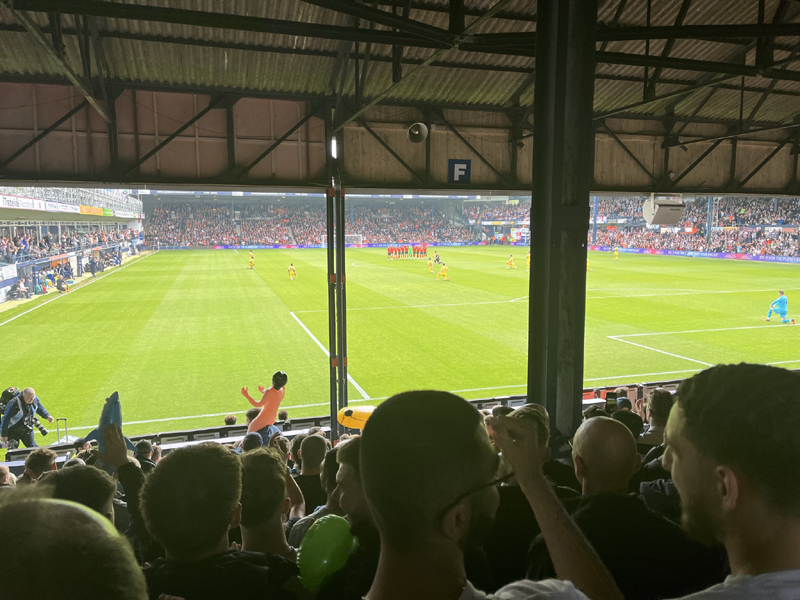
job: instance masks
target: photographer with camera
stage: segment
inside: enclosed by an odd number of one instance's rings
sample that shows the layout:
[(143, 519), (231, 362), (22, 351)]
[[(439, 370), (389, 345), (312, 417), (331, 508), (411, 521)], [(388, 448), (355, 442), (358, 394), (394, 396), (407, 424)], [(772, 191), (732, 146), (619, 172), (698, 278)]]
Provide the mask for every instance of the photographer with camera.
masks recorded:
[(47, 431), (39, 422), (37, 414), (52, 423), (54, 419), (45, 408), (35, 393), (34, 389), (29, 387), (15, 395), (7, 404), (0, 426), (0, 441), (7, 442), (9, 449), (17, 448), (20, 442), (29, 448), (37, 446), (34, 440), (34, 427), (38, 428), (42, 435), (47, 435)]

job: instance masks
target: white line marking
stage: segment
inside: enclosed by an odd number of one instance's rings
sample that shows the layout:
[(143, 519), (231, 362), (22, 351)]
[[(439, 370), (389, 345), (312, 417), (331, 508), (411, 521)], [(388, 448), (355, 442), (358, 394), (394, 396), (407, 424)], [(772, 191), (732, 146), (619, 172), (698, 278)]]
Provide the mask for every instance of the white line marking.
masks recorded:
[(623, 298), (640, 298), (671, 296), (696, 295), (709, 294), (728, 294), (751, 293), (757, 293), (772, 292), (772, 289), (763, 289), (759, 290), (739, 290), (717, 291), (713, 290), (670, 293), (644, 294), (603, 296), (587, 297), (587, 300)]
[(525, 300), (529, 298), (527, 295), (522, 297), (509, 300), (509, 302), (515, 302)]
[[(298, 323), (303, 329), (330, 359), (330, 354), (326, 347), (322, 344), (295, 314), (294, 312), (290, 312), (290, 314)], [(371, 399), (364, 389), (355, 381), (349, 373), (347, 376), (348, 381), (352, 384), (361, 395), (363, 399), (367, 400)]]
[(619, 337), (612, 336), (608, 336), (610, 339), (642, 348), (684, 360), (704, 365), (709, 367), (714, 365), (710, 363), (689, 358), (654, 348), (631, 342), (627, 340), (619, 339)]
[(800, 363), (800, 359), (797, 360), (781, 361), (767, 363), (765, 364), (772, 365), (787, 364), (796, 363)]
[(235, 249), (234, 248), (234, 252), (238, 255), (238, 251)]
[(651, 376), (672, 374), (679, 373), (698, 372), (702, 369), (688, 369), (686, 370), (673, 371), (663, 372), (659, 372), (639, 374), (622, 375), (605, 377), (593, 378), (587, 378), (583, 381), (599, 381), (613, 379), (619, 379), (632, 378), (647, 377)]
[[(234, 410), (221, 413), (216, 413), (200, 415), (184, 416), (135, 421), (125, 421), (124, 426), (133, 425), (166, 422), (167, 422), (191, 419), (197, 419), (224, 416), (238, 411)], [(330, 403), (314, 403), (316, 404), (299, 405), (288, 407), (294, 409), (322, 406), (328, 406)], [(82, 430), (93, 429), (97, 427), (97, 425), (88, 426), (70, 427), (70, 430)]]
[(690, 330), (666, 332), (658, 332), (646, 333), (628, 334), (609, 336), (609, 337), (617, 338), (651, 336), (693, 333), (713, 332), (722, 331), (742, 330), (753, 329), (764, 329), (768, 328), (779, 329), (790, 329), (786, 327), (778, 327), (775, 325), (760, 326), (749, 326), (725, 328), (720, 328), (697, 330)]
[(116, 267), (108, 273), (98, 278), (92, 279), (78, 286), (73, 290), (71, 292), (60, 294), (53, 298), (45, 301), (40, 304), (9, 319), (0, 323), (0, 327), (42, 307), (63, 297), (66, 297), (96, 282), (104, 279), (109, 276), (143, 260), (156, 253), (150, 254), (128, 263), (128, 264)]

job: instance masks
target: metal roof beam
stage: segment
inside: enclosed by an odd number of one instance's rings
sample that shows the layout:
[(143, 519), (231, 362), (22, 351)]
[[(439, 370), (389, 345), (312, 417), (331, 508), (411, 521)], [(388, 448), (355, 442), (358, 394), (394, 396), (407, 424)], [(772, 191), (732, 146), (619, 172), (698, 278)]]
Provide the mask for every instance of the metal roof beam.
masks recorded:
[(398, 31), (447, 44), (452, 42), (454, 36), (446, 30), (413, 20), (404, 16), (400, 16), (350, 0), (303, 0), (304, 2), (330, 10), (345, 14), (358, 19), (362, 19), (390, 27)]
[(88, 105), (88, 100), (86, 100), (76, 106), (37, 135), (0, 163), (0, 173), (12, 162), (30, 148), (36, 145), (42, 139), (57, 128), (59, 126)]
[(100, 17), (159, 22), (223, 29), (328, 39), (405, 45), (434, 48), (450, 48), (447, 43), (435, 41), (409, 34), (312, 23), (306, 23), (248, 16), (228, 13), (208, 12), (93, 0), (14, 0), (14, 5), (17, 9), (45, 12), (51, 12)]
[[(528, 22), (535, 23), (537, 16), (505, 11), (497, 11), (492, 18), (523, 22)], [(449, 6), (440, 4), (431, 4), (419, 1), (409, 3), (412, 10), (441, 13), (449, 13), (450, 9)], [(464, 12), (465, 16), (481, 17), (487, 12), (484, 10), (465, 7)], [(378, 0), (377, 5), (387, 5), (391, 6), (397, 0)]]
[(405, 169), (409, 172), (420, 185), (426, 185), (427, 181), (423, 178), (394, 151), (385, 140), (384, 140), (373, 131), (366, 122), (359, 118), (355, 119), (372, 137), (376, 139), (383, 148), (387, 150), (394, 159)]
[(226, 102), (229, 102), (229, 98), (223, 94), (219, 94), (218, 96), (210, 98), (207, 106), (178, 128), (150, 151), (130, 166), (126, 166), (127, 170), (121, 174), (120, 179), (123, 180), (133, 173), (145, 162), (192, 125), (213, 109), (224, 108)]
[(605, 41), (625, 41), (655, 39), (694, 39), (719, 40), (723, 41), (728, 38), (759, 38), (782, 37), (795, 37), (800, 36), (800, 23), (778, 23), (762, 24), (755, 23), (751, 24), (721, 25), (700, 24), (675, 26), (629, 27), (602, 28), (598, 30), (597, 39)]
[(720, 135), (681, 141), (675, 141), (663, 144), (663, 147), (672, 147), (685, 146), (700, 143), (704, 143), (729, 139), (739, 138), (746, 136), (756, 135), (761, 133), (791, 129), (800, 127), (800, 123), (790, 123), (754, 129), (747, 131), (736, 131)]
[(59, 64), (64, 74), (81, 94), (97, 112), (106, 123), (110, 123), (110, 118), (106, 109), (93, 95), (91, 91), (78, 74), (74, 72), (63, 56), (60, 55), (36, 24), (27, 13), (21, 10), (17, 10), (17, 3), (12, 4), (9, 0), (4, 0), (5, 5), (52, 59)]
[[(656, 93), (656, 86), (659, 82), (663, 69), (662, 67), (657, 67), (654, 71), (650, 79), (647, 83), (645, 94), (646, 98), (654, 97)], [(693, 0), (683, 0), (675, 20), (674, 26), (681, 26), (688, 12)], [(672, 38), (667, 40), (661, 54), (661, 58), (667, 58), (671, 52), (674, 46), (676, 40)]]
[(601, 125), (613, 139), (635, 163), (648, 177), (654, 185), (658, 184), (657, 178), (652, 174), (650, 170), (646, 168), (621, 139), (617, 135), (617, 134), (610, 129), (604, 121), (601, 121)]

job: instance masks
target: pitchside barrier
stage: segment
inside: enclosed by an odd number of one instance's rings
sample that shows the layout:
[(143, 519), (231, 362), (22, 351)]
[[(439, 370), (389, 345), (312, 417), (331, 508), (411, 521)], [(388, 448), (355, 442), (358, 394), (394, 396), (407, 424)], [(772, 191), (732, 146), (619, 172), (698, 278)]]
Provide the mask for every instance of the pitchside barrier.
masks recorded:
[[(150, 250), (154, 249), (163, 250), (182, 250), (205, 249), (224, 250), (228, 249), (237, 250), (274, 249), (324, 249), (327, 245), (319, 244), (314, 244), (310, 245), (226, 245), (204, 246), (176, 246), (148, 245), (146, 249)], [(523, 246), (527, 247), (529, 244), (525, 242), (514, 242), (503, 244), (488, 244), (484, 242), (444, 242), (430, 243), (424, 242), (429, 247), (452, 247), (475, 246)], [(422, 242), (417, 243), (395, 242), (396, 243), (374, 244), (345, 244), (345, 248), (385, 248), (403, 245), (413, 246), (422, 244)]]
[[(646, 249), (632, 248), (620, 248), (617, 249), (623, 253), (646, 254), (654, 255), (694, 257), (741, 260), (757, 261), (800, 264), (800, 257), (790, 256), (758, 255), (731, 253), (702, 252), (688, 251)], [(587, 249), (595, 251), (610, 252), (615, 248), (604, 246), (594, 246), (590, 245)]]
[[(247, 433), (247, 426), (240, 424), (181, 430), (128, 436), (134, 444), (141, 440), (147, 440), (162, 447), (162, 456), (175, 448), (211, 441), (224, 444), (229, 443), (237, 443)], [(330, 415), (299, 418), (275, 422), (276, 426), (283, 431), (284, 436), (291, 439), (313, 427), (321, 427), (326, 433), (330, 431), (331, 419)], [(677, 390), (682, 379), (627, 385), (628, 397), (632, 401), (646, 398), (650, 391), (658, 387), (662, 387), (668, 390)], [(487, 409), (500, 405), (518, 408), (526, 403), (526, 395), (514, 395), (479, 399), (470, 401), (478, 410)], [(24, 460), (34, 449), (21, 448), (6, 452), (7, 465), (16, 474), (24, 473)], [(606, 387), (585, 388), (583, 392), (583, 405), (588, 406), (605, 402), (605, 392), (613, 391), (619, 386), (604, 386)], [(75, 453), (71, 443), (62, 443), (49, 446), (58, 456), (57, 463), (59, 467)], [(559, 438), (555, 443), (557, 449), (563, 440)], [(599, 392), (599, 398), (594, 394)]]

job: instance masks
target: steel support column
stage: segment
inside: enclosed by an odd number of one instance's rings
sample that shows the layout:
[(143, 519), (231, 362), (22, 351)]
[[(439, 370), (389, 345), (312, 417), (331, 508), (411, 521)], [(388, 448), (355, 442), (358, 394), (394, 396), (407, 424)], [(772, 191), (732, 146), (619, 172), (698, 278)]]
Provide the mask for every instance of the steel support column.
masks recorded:
[(597, 0), (538, 0), (536, 51), (537, 60), (534, 107), (534, 143), (531, 234), (532, 271), (530, 279), (528, 401), (544, 405), (550, 413), (553, 434), (571, 434), (581, 421), (583, 379), (587, 233), (589, 226), (589, 198), (593, 169), (593, 105)]
[(328, 311), (329, 338), (330, 400), (331, 422), (331, 440), (338, 439), (339, 425), (337, 419), (338, 406), (337, 363), (336, 353), (337, 345), (336, 294), (335, 252), (334, 201), (334, 189), (333, 185), (335, 164), (336, 160), (332, 153), (332, 130), (331, 107), (327, 105), (324, 113), (325, 123), (326, 171), (327, 175), (326, 198), (326, 238)]
[(335, 159), (334, 165), (333, 184), (335, 211), (336, 286), (337, 316), (337, 330), (338, 337), (337, 344), (338, 366), (338, 409), (348, 406), (347, 344), (346, 311), (345, 226), (346, 222), (345, 209), (345, 192), (342, 180), (342, 174), (338, 159)]

